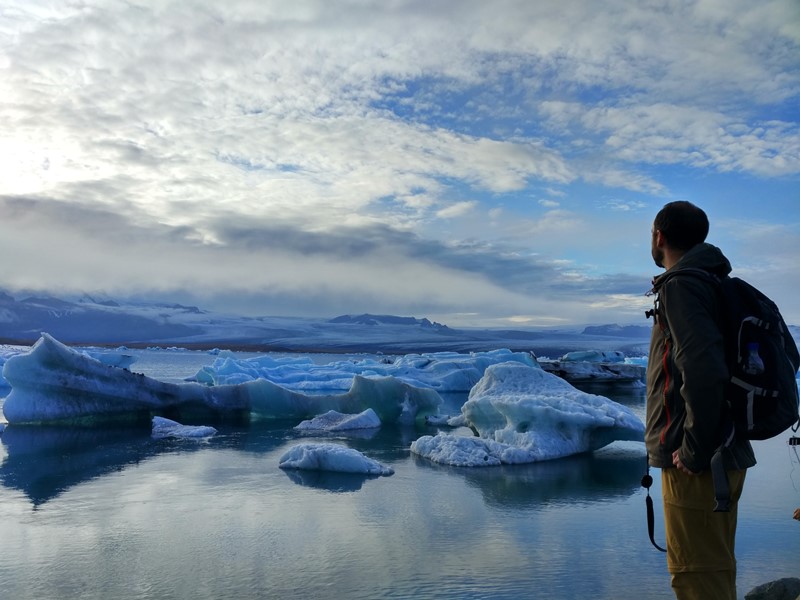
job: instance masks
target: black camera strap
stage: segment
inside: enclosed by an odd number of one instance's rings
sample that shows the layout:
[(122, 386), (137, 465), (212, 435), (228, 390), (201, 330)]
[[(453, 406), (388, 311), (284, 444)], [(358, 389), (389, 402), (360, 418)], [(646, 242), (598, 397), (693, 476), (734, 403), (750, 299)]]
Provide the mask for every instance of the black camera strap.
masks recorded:
[(650, 475), (649, 459), (647, 462), (646, 473), (641, 482), (642, 487), (646, 488), (647, 494), (645, 500), (646, 501), (647, 519), (648, 532), (649, 538), (653, 546), (660, 551), (664, 552), (668, 551), (657, 544), (654, 538), (654, 526), (655, 522), (653, 501), (650, 495), (650, 488), (653, 483), (653, 479)]

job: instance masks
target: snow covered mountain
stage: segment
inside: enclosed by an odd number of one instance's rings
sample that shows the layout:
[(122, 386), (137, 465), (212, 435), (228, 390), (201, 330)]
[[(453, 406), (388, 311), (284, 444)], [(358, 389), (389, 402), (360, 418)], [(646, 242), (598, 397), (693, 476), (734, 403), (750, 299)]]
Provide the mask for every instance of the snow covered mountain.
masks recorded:
[(517, 330), (454, 328), (423, 318), (383, 315), (343, 315), (332, 319), (284, 317), (246, 317), (207, 311), (194, 306), (137, 303), (87, 296), (74, 300), (45, 296), (14, 297), (0, 291), (0, 343), (32, 344), (45, 332), (65, 343), (86, 345), (179, 346), (194, 348), (226, 347), (262, 351), (379, 352), (392, 353), (452, 351), (483, 351), (502, 347), (555, 357), (570, 351), (591, 348), (622, 349), (634, 354), (645, 353), (648, 328), (622, 328), (613, 325), (570, 331), (523, 329)]

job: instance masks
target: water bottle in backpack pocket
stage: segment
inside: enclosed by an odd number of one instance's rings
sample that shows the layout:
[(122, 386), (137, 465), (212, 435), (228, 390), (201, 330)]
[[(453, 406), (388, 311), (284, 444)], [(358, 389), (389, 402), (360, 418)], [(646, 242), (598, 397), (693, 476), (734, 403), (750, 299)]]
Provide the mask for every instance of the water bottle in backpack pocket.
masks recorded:
[(736, 433), (752, 440), (763, 440), (779, 435), (798, 421), (798, 392), (796, 376), (800, 362), (796, 345), (776, 305), (760, 291), (738, 278), (724, 278), (720, 282), (724, 313), (722, 319), (730, 377), (726, 393)]

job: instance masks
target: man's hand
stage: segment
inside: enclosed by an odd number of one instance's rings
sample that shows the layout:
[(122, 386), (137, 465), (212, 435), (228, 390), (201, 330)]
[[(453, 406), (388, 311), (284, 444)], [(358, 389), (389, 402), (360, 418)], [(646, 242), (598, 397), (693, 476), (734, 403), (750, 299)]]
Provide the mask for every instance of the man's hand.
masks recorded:
[(796, 508), (794, 512), (793, 517), (795, 520), (799, 520), (800, 522), (800, 508)]
[(672, 461), (676, 468), (681, 471), (687, 474), (691, 475), (695, 475), (695, 473), (689, 470), (682, 462), (679, 457), (678, 450), (675, 450), (672, 455)]

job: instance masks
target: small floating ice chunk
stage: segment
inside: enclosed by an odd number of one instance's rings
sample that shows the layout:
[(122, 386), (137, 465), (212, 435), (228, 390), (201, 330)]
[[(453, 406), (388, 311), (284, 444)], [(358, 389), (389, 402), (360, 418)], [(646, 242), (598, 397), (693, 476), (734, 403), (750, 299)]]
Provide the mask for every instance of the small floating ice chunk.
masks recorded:
[(570, 360), (549, 361), (542, 359), (539, 364), (546, 371), (569, 381), (610, 381), (623, 383), (639, 384), (645, 375), (645, 367), (637, 364), (619, 361), (611, 362), (601, 362)]
[(210, 437), (216, 434), (217, 430), (213, 427), (207, 426), (194, 426), (184, 425), (175, 421), (161, 417), (155, 416), (152, 421), (152, 436), (154, 439), (173, 438), (203, 438)]
[(619, 351), (610, 351), (586, 350), (584, 351), (575, 351), (564, 354), (559, 360), (563, 362), (573, 362), (577, 361), (582, 362), (607, 363), (619, 363), (624, 362), (625, 356), (623, 352)]
[(433, 426), (453, 426), (449, 423), (455, 418), (451, 415), (435, 414), (437, 415), (429, 415), (425, 417), (425, 424)]
[(469, 427), (469, 422), (468, 424), (466, 417), (462, 414), (452, 416), (452, 417), (448, 419), (447, 424), (450, 427), (456, 428), (457, 427)]
[(299, 444), (292, 447), (280, 458), (279, 467), (283, 469), (294, 469), (351, 473), (386, 476), (394, 474), (394, 470), (366, 456), (360, 452), (340, 445), (327, 443), (328, 444)]
[(303, 421), (294, 429), (309, 431), (339, 431), (380, 428), (381, 424), (380, 419), (373, 409), (369, 408), (358, 414), (346, 414), (331, 410), (312, 419)]
[(132, 355), (123, 353), (83, 350), (82, 353), (96, 360), (105, 365), (120, 368), (127, 369), (136, 361), (136, 357)]
[(411, 452), (437, 463), (463, 467), (496, 466), (502, 464), (501, 456), (507, 446), (483, 438), (459, 436), (448, 434), (440, 434), (435, 436), (423, 436), (412, 442)]

